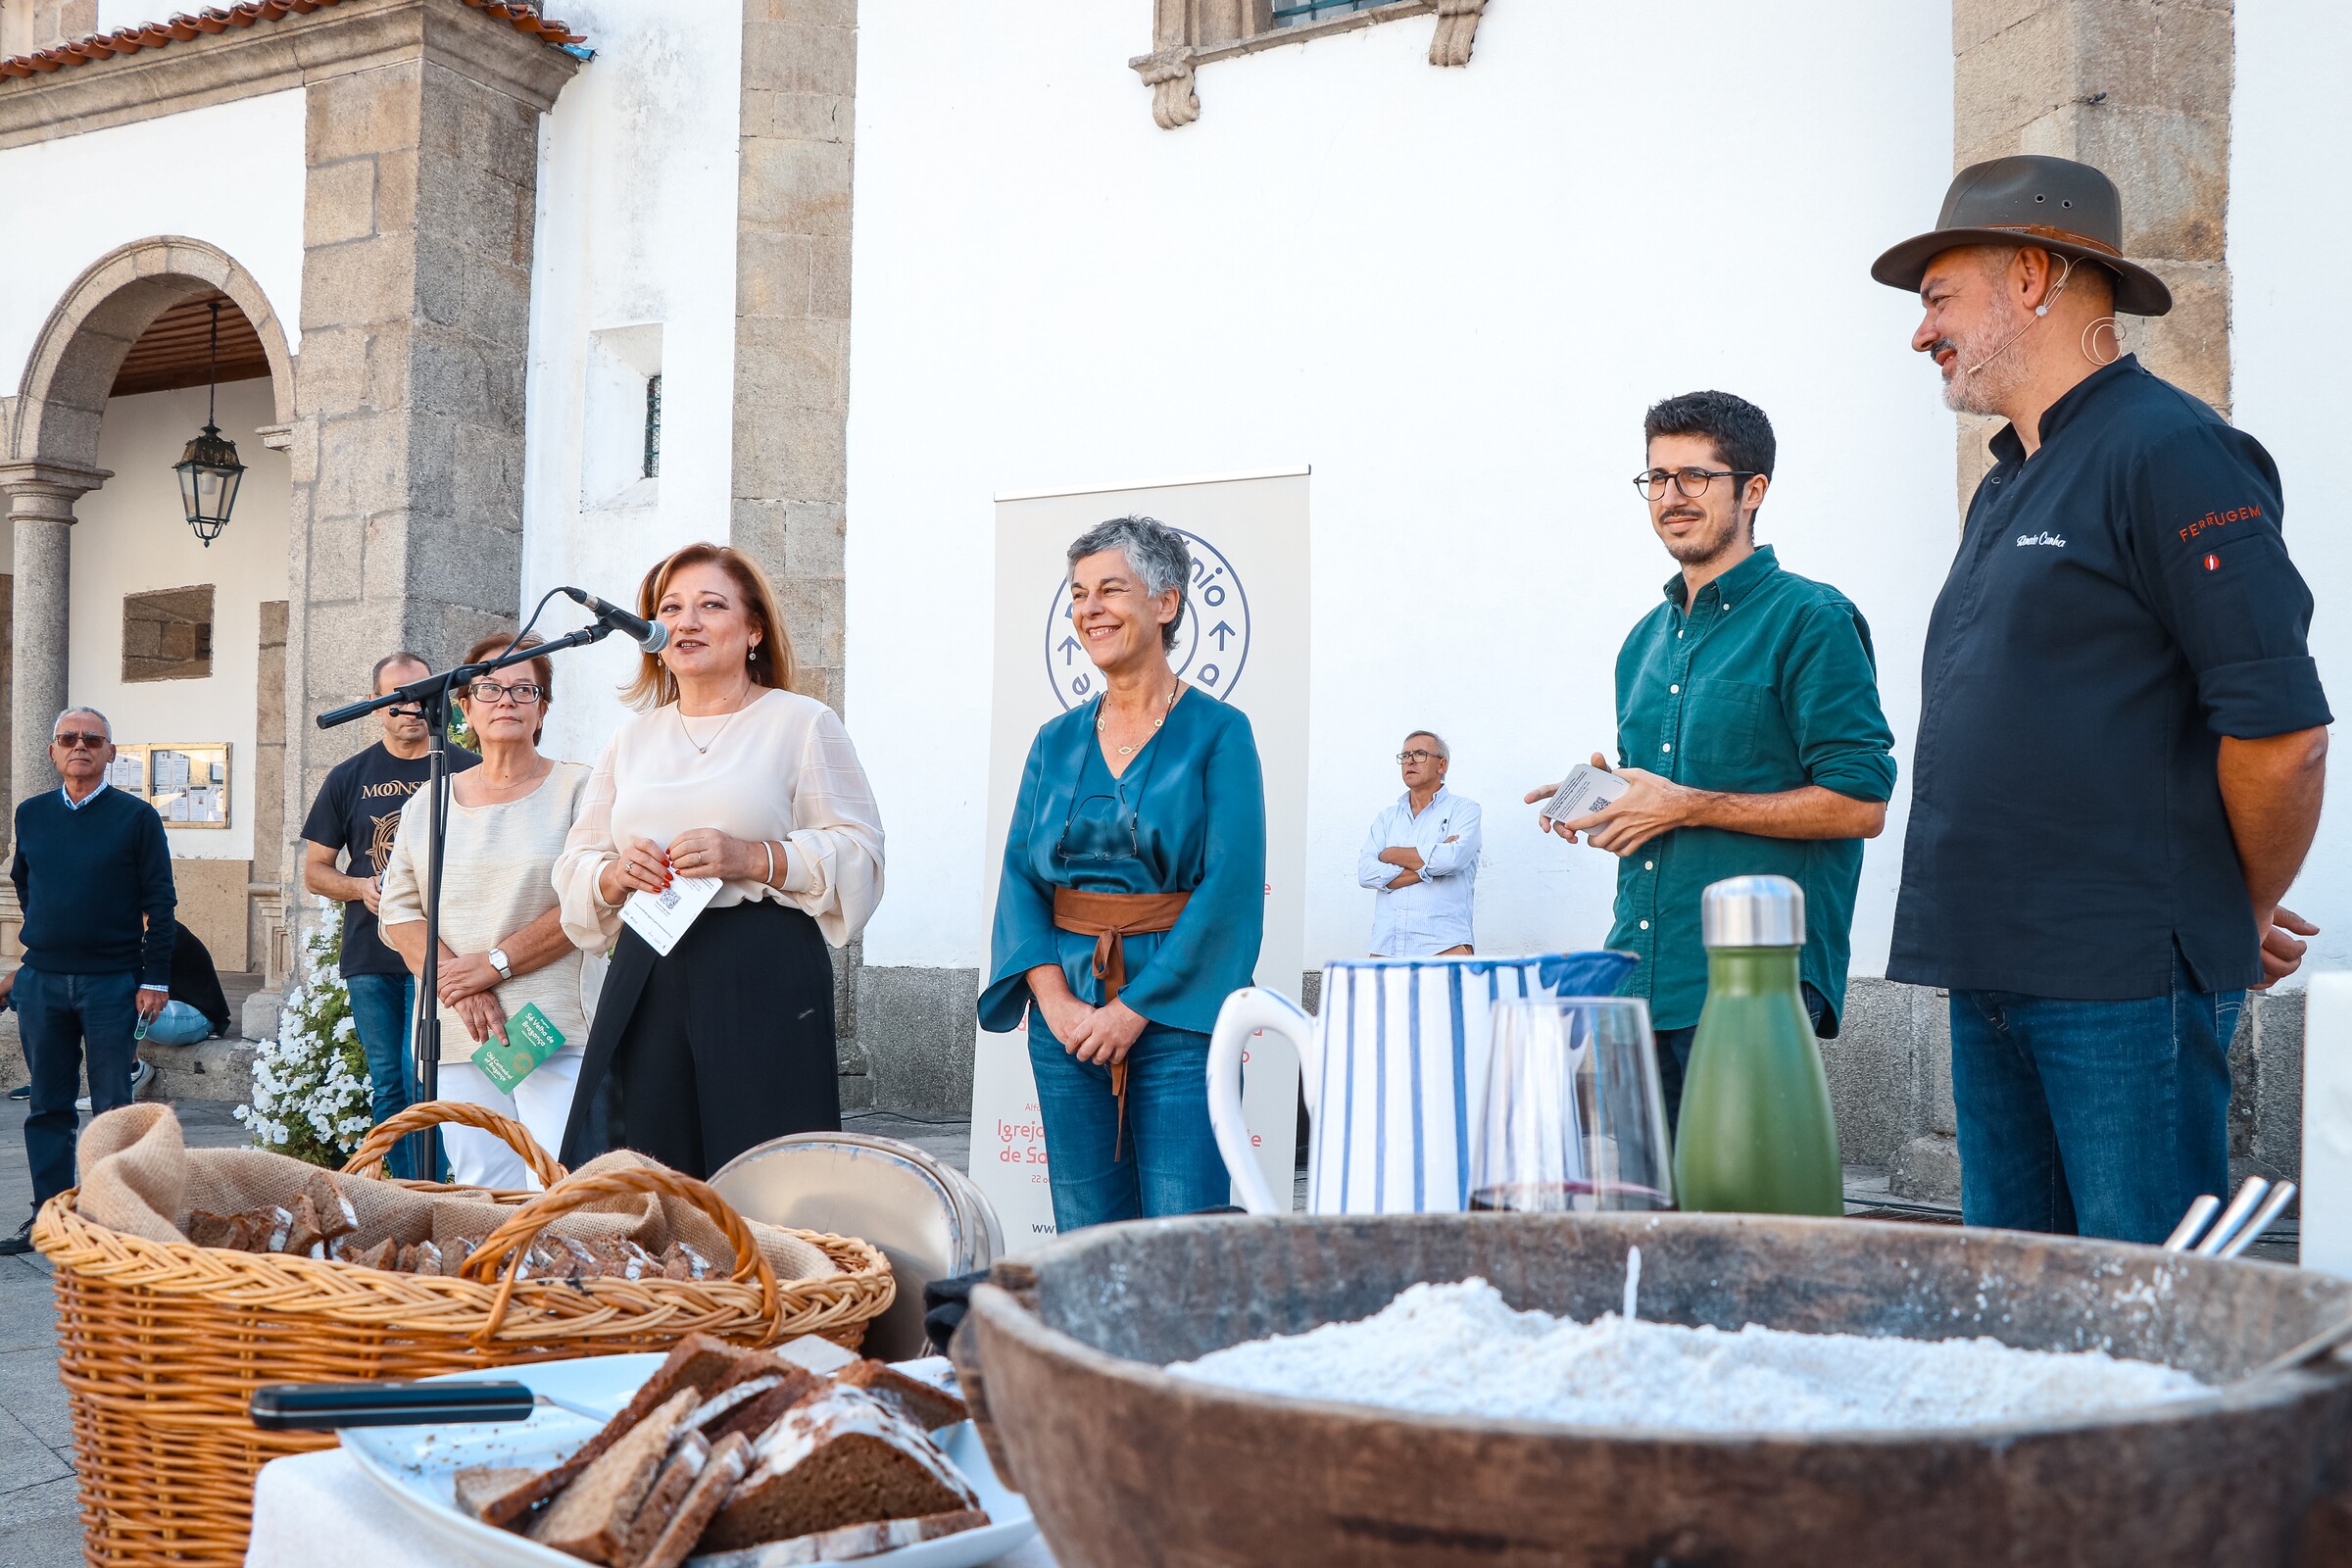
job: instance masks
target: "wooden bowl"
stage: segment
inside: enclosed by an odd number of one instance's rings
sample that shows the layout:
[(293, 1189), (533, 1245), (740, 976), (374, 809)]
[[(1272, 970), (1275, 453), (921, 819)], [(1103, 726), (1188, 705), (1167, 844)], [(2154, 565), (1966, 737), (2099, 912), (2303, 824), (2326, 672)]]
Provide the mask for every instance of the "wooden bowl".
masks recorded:
[(2272, 1265), (2177, 1256), (2141, 1247), (1948, 1227), (1716, 1215), (1194, 1218), (1097, 1228), (1050, 1244), (977, 1290), (956, 1352), (1001, 1474), (1025, 1493), (1061, 1568), (1450, 1565), (1729, 1568), (1733, 1565), (2297, 1565), (2352, 1563), (2352, 1366), (2284, 1374), (2183, 1401), (2056, 1424), (1805, 1436), (1712, 1435), (1427, 1416), (1222, 1389), (1169, 1377), (1159, 1367), (1240, 1342), (1371, 1315), (1408, 1284), (1485, 1276), (1511, 1303), (1588, 1320), (1620, 1305), (1629, 1243), (1642, 1248), (1641, 1314), (1648, 1320), (1931, 1339), (1987, 1336), (2024, 1348), (2108, 1348), (2225, 1383), (2352, 1311), (2352, 1282)]

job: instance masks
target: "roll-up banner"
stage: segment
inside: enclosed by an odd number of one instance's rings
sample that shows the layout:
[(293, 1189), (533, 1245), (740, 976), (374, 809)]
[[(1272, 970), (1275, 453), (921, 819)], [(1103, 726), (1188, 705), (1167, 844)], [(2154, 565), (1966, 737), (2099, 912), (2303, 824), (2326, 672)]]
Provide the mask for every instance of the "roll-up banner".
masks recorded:
[[(992, 920), (1004, 842), (1027, 753), (1041, 724), (1099, 696), (1102, 680), (1069, 626), (1065, 550), (1092, 524), (1135, 513), (1182, 530), (1193, 555), (1192, 580), (1171, 662), (1180, 678), (1203, 695), (1237, 706), (1250, 715), (1264, 772), (1268, 840), (1265, 928), (1254, 982), (1298, 999), (1303, 966), (1308, 637), (1308, 473), (1307, 469), (997, 497), (995, 649), (983, 917)], [(999, 1210), (1009, 1249), (1054, 1233), (1046, 1144), (1024, 1032), (978, 1032), (969, 1155), (971, 1173)], [(1261, 1035), (1245, 1066), (1245, 1109), (1267, 1182), (1277, 1194), (1293, 1190), (1298, 1063), (1288, 1044)], [(984, 922), (978, 951), (990, 952), (990, 932)]]

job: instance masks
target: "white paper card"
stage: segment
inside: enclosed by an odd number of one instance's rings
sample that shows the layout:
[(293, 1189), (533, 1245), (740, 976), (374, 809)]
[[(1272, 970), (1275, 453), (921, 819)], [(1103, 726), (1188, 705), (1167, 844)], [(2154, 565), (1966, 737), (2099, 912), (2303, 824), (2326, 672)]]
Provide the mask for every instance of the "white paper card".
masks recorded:
[(1626, 792), (1630, 781), (1587, 763), (1579, 763), (1539, 813), (1545, 820), (1573, 821), (1594, 813)]
[(624, 923), (634, 929), (659, 955), (666, 956), (722, 886), (721, 878), (678, 877), (661, 894), (634, 891), (619, 910)]

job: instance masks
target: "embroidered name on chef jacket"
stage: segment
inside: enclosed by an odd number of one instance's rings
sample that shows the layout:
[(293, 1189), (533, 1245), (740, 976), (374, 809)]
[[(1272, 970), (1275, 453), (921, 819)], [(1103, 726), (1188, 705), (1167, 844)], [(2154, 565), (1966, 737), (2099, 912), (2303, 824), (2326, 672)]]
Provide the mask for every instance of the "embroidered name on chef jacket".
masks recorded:
[[(2179, 538), (2185, 541), (2211, 528), (2223, 527), (2239, 520), (2262, 516), (2260, 505), (2247, 505), (2226, 511), (2212, 512), (2179, 530)], [(2213, 569), (2210, 564), (2207, 569)]]

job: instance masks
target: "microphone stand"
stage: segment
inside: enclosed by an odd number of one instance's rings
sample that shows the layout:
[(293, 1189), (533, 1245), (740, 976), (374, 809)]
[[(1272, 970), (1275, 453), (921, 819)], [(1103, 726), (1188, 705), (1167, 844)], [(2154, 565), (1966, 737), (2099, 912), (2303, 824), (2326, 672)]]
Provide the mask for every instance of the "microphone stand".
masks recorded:
[[(485, 673), (603, 640), (620, 627), (608, 615), (563, 637), (423, 677), (385, 694), (320, 713), (315, 721), (319, 729), (334, 728), (388, 707), (411, 703), (420, 705), (428, 730), (428, 878), (425, 893), (425, 945), (412, 1026), (412, 1103), (437, 1100), (440, 1028), (437, 997), (441, 905), (449, 796), (448, 722), (452, 694)], [(441, 1168), (439, 1128), (431, 1126), (410, 1135), (405, 1142), (420, 1180), (439, 1181)]]

